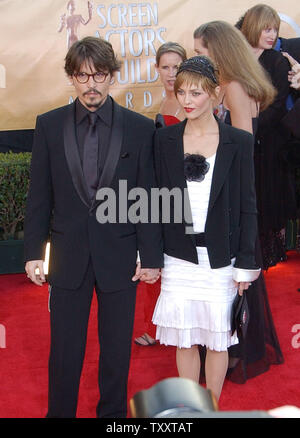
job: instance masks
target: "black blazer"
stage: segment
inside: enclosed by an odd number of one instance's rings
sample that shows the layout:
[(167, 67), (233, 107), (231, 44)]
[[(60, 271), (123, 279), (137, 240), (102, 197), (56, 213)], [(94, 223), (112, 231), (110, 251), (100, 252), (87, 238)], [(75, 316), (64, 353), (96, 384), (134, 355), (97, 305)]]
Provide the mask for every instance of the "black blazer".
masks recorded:
[[(73, 103), (37, 117), (32, 156), (30, 185), (27, 202), (25, 222), (25, 261), (43, 259), (46, 241), (50, 236), (51, 244), (48, 282), (61, 288), (76, 289), (82, 282), (88, 263), (91, 257), (99, 286), (104, 292), (118, 290), (133, 284), (131, 279), (135, 272), (137, 251), (139, 250), (142, 267), (162, 267), (163, 260), (161, 230), (158, 224), (144, 223), (118, 223), (118, 210), (116, 217), (117, 222), (100, 224), (97, 220), (96, 214), (102, 201), (90, 202), (82, 170), (75, 133), (75, 104)], [(113, 121), (111, 139), (107, 157), (103, 171), (100, 177), (98, 188), (110, 187), (116, 195), (116, 203), (118, 207), (119, 181), (126, 180), (128, 191), (136, 187), (141, 187), (149, 192), (154, 185), (153, 148), (154, 125), (152, 120), (124, 108), (113, 102)]]
[(281, 47), (281, 51), (287, 52), (295, 59), (300, 63), (300, 39), (299, 37), (293, 38), (288, 38), (288, 39), (280, 37)]
[(260, 112), (258, 120), (258, 131), (256, 136), (256, 140), (261, 138), (260, 137), (265, 132), (274, 131), (274, 126), (280, 123), (283, 116), (287, 113), (286, 102), (288, 96), (291, 90), (289, 81), (288, 80), (288, 73), (290, 69), (289, 61), (279, 52), (278, 52), (273, 49), (269, 49), (263, 51), (258, 60), (269, 76), (269, 78), (276, 89), (277, 93), (273, 102), (264, 110)]
[[(235, 267), (247, 269), (258, 269), (255, 260), (255, 243), (257, 232), (257, 216), (254, 180), (253, 151), (253, 136), (249, 133), (218, 121), (220, 136), (213, 174), (205, 231), (205, 239), (211, 268), (219, 268), (230, 264), (231, 258), (236, 257)], [(183, 192), (187, 187), (184, 171), (183, 135), (186, 124), (186, 120), (178, 124), (157, 130), (155, 144), (155, 165), (159, 187), (165, 187), (171, 190), (177, 187)], [(185, 233), (186, 227), (189, 225), (185, 219), (180, 223), (174, 223), (174, 203), (171, 207), (171, 222), (163, 224), (164, 252), (169, 255), (198, 264), (198, 259), (194, 235)], [(189, 199), (187, 205), (190, 212)]]

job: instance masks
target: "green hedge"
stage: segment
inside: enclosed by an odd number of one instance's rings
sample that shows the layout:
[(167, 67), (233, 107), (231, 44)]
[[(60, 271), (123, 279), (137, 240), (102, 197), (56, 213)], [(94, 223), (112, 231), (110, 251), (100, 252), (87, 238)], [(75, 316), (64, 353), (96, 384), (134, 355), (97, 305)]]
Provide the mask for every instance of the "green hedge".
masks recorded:
[[(29, 183), (31, 154), (30, 152), (18, 153), (7, 152), (9, 153), (0, 153), (0, 240), (4, 240), (17, 238), (17, 234), (19, 230), (23, 230), (24, 217), (25, 213), (25, 206)], [(300, 167), (296, 171), (296, 190), (299, 210), (300, 208)]]
[(31, 152), (17, 153), (7, 152), (9, 153), (0, 153), (0, 240), (16, 239), (18, 231), (23, 229), (26, 199), (29, 185), (30, 170)]

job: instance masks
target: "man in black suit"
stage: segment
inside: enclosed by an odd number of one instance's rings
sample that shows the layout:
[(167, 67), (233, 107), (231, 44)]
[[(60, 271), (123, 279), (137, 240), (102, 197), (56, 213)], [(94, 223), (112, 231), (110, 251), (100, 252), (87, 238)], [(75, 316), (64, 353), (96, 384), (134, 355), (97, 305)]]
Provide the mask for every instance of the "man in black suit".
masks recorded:
[[(77, 97), (74, 103), (51, 111), (37, 117), (32, 157), (30, 187), (27, 201), (25, 225), (25, 268), (28, 276), (36, 285), (42, 285), (45, 280), (43, 261), (46, 242), (50, 236), (51, 244), (49, 270), (51, 344), (49, 364), (49, 401), (47, 417), (75, 417), (76, 413), (79, 385), (85, 349), (88, 320), (93, 291), (95, 286), (98, 302), (98, 325), (100, 349), (99, 368), (100, 401), (97, 407), (97, 417), (127, 417), (127, 383), (129, 367), (137, 281), (155, 282), (159, 275), (159, 268), (163, 263), (161, 232), (158, 224), (124, 221), (124, 208), (128, 213), (129, 201), (121, 197), (120, 183), (126, 182), (127, 191), (139, 186), (149, 194), (154, 184), (152, 141), (154, 132), (154, 123), (145, 117), (121, 107), (109, 96), (110, 85), (114, 74), (120, 67), (110, 43), (98, 38), (88, 37), (74, 43), (66, 55), (65, 70), (75, 89)], [(99, 209), (103, 200), (100, 194), (102, 188), (108, 188), (116, 195), (116, 220), (107, 221), (99, 219)], [(141, 259), (137, 263), (137, 253)]]

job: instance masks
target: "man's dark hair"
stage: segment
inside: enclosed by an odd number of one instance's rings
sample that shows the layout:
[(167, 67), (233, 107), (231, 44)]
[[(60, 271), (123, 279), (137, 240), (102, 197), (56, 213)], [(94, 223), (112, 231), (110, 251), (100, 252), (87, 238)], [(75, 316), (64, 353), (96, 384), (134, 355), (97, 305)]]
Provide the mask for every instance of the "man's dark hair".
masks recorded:
[(115, 71), (119, 71), (121, 66), (121, 62), (117, 60), (117, 59), (111, 44), (107, 41), (101, 38), (93, 37), (89, 36), (75, 42), (69, 49), (65, 58), (65, 71), (69, 77), (79, 72), (81, 64), (85, 62), (91, 65), (93, 65), (97, 71), (101, 71), (108, 72), (112, 75)]

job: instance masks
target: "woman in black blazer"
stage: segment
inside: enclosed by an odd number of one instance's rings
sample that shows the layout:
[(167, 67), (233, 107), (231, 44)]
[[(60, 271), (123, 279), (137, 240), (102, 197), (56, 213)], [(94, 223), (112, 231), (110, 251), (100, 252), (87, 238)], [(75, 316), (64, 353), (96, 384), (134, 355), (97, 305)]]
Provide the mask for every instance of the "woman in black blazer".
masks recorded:
[[(179, 376), (189, 378), (199, 382), (200, 360), (198, 345), (204, 345), (207, 349), (205, 365), (206, 385), (219, 400), (228, 365), (228, 347), (239, 342), (236, 333), (231, 334), (230, 315), (237, 288), (240, 296), (259, 275), (255, 260), (255, 241), (257, 231), (253, 160), (253, 138), (251, 134), (217, 121), (213, 114), (213, 105), (219, 90), (217, 74), (211, 61), (206, 56), (197, 56), (181, 63), (175, 83), (176, 96), (187, 117), (182, 123), (157, 130), (155, 143), (156, 169), (159, 188), (172, 192), (170, 204), (162, 195), (162, 214), (164, 245), (164, 268), (162, 272), (162, 286), (152, 320), (157, 326), (156, 338), (163, 344), (177, 346), (176, 360)], [(180, 196), (184, 202), (180, 203)]]

